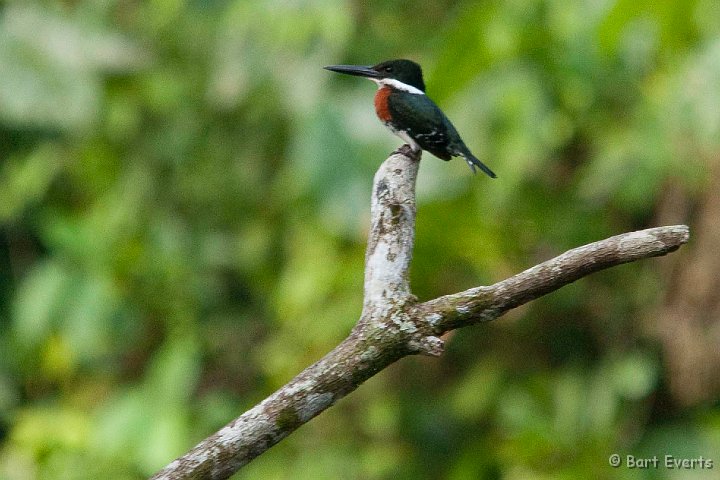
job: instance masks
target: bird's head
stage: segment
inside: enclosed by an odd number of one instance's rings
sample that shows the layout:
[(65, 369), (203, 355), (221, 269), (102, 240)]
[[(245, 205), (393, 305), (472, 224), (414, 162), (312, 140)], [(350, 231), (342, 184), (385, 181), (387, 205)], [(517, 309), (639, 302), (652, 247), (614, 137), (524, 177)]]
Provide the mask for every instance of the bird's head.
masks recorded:
[(325, 69), (346, 74), (365, 77), (379, 84), (386, 84), (393, 85), (392, 80), (398, 81), (402, 85), (406, 85), (425, 93), (425, 85), (423, 79), (421, 67), (416, 63), (410, 60), (402, 59), (388, 60), (373, 66), (339, 65), (326, 66)]

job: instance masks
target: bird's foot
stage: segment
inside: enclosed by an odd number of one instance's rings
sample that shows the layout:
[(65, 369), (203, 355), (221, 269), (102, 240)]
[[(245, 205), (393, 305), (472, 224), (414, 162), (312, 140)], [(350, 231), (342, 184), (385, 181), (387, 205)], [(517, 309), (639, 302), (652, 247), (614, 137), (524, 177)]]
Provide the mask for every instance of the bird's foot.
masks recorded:
[(393, 154), (399, 154), (418, 160), (420, 159), (421, 150), (415, 150), (408, 144), (404, 144), (394, 151)]

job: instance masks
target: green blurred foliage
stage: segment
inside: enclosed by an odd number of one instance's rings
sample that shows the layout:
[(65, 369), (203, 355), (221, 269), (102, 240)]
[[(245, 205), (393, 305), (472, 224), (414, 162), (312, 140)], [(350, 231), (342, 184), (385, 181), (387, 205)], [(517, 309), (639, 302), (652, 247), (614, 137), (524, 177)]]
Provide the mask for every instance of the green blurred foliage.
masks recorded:
[[(444, 107), (474, 151), (500, 175), (497, 181), (470, 175), (462, 161), (441, 162), (426, 153), (420, 173), (416, 247), (411, 279), (417, 296), (427, 299), (503, 278), (575, 245), (652, 224), (664, 184), (676, 180), (698, 195), (707, 187), (708, 161), (720, 152), (720, 8), (716, 1), (577, 1), (544, 0), (434, 1), (109, 0), (19, 1), (0, 3), (0, 374), (0, 478), (14, 479), (144, 478), (275, 390), (338, 343), (356, 321), (362, 304), (363, 263), (371, 180), (376, 167), (398, 143), (374, 118), (371, 83), (330, 74), (320, 67), (335, 63), (372, 63), (394, 57), (411, 57), (424, 64), (429, 94)], [(637, 325), (658, 305), (666, 282), (653, 262), (641, 262), (592, 276), (487, 325), (454, 333), (442, 360), (411, 358), (394, 365), (240, 472), (235, 478), (471, 479), (684, 478), (680, 471), (609, 469), (609, 454), (711, 456), (720, 452), (719, 408), (680, 409), (667, 400), (661, 351)]]

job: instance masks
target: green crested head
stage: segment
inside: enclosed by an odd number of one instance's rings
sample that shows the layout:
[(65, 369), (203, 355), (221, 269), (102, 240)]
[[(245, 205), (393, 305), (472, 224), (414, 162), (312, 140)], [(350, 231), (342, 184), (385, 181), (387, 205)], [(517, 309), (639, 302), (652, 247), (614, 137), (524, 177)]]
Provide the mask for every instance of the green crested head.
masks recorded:
[(401, 88), (404, 86), (412, 87), (413, 93), (420, 93), (425, 92), (425, 85), (423, 79), (421, 67), (416, 63), (410, 60), (404, 59), (398, 59), (385, 61), (373, 66), (339, 65), (328, 66), (324, 67), (325, 69), (346, 74), (365, 77), (378, 83), (390, 85)]

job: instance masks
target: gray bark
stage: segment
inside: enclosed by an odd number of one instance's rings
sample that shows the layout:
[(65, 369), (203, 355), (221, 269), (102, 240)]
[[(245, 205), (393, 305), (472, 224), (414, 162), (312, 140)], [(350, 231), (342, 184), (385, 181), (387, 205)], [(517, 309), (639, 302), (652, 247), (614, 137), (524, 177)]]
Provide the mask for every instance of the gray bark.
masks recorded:
[(371, 225), (365, 262), (364, 303), (360, 319), (347, 338), (323, 358), (303, 371), (277, 391), (158, 472), (152, 479), (225, 479), (389, 365), (406, 355), (417, 354), (437, 356), (443, 353), (443, 342), (439, 336), (451, 330), (496, 318), (509, 310), (555, 290), (588, 274), (617, 265), (672, 252), (688, 241), (689, 227), (681, 225), (654, 228), (624, 234), (579, 247), (491, 286), (482, 286), (421, 303), (411, 294), (408, 274), (414, 241), (415, 205), (415, 183), (420, 157), (404, 146), (389, 157), (380, 167), (374, 178), (371, 209)]

